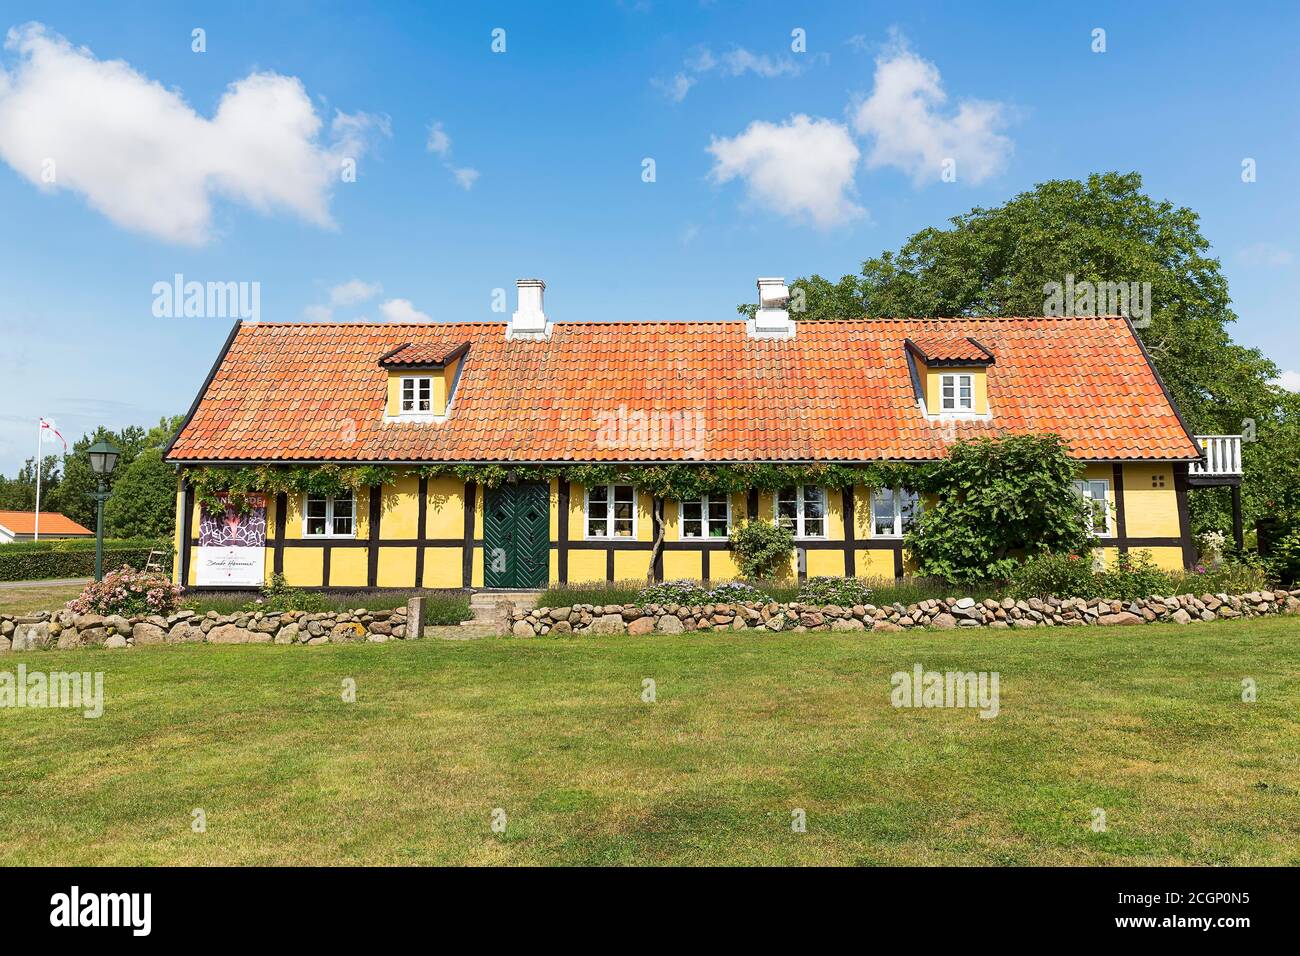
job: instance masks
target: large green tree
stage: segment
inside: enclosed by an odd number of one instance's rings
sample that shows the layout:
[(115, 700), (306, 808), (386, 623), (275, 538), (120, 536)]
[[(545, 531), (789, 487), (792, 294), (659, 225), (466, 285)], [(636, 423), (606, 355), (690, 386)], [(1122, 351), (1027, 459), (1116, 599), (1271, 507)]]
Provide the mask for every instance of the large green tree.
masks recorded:
[[(908, 239), (898, 252), (886, 251), (863, 262), (860, 275), (845, 275), (835, 283), (817, 274), (791, 282), (793, 306), (804, 305), (800, 320), (876, 317), (1034, 316), (1046, 313), (1046, 283), (1067, 281), (1151, 283), (1150, 320), (1138, 331), (1157, 368), (1194, 432), (1238, 434), (1253, 428), (1260, 440), (1246, 446), (1248, 517), (1263, 515), (1270, 495), (1300, 500), (1297, 406), (1292, 397), (1268, 383), (1279, 371), (1259, 350), (1234, 344), (1227, 328), (1237, 319), (1231, 308), (1227, 282), (1193, 211), (1146, 195), (1140, 174), (1111, 172), (1080, 180), (1050, 180), (994, 208), (978, 208), (952, 219), (948, 228), (925, 228)], [(1196, 526), (1227, 528), (1227, 497), (1203, 492), (1192, 495)], [(1292, 482), (1288, 490), (1271, 485), (1282, 478)]]

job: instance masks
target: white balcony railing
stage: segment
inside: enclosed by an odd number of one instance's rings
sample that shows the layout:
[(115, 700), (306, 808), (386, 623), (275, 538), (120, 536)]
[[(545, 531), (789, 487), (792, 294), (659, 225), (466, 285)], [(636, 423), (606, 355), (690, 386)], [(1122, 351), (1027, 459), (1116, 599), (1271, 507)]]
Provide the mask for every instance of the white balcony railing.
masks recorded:
[(1242, 476), (1241, 451), (1242, 435), (1196, 435), (1195, 439), (1205, 453), (1202, 461), (1192, 463), (1189, 472), (1192, 477), (1235, 476)]

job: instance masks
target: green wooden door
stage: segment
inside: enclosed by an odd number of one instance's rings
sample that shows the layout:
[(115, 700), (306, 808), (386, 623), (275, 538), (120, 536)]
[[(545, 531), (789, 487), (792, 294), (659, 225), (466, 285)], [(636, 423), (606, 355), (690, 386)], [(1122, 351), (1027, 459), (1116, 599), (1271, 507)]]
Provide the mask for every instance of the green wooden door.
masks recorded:
[(486, 492), (484, 516), (484, 585), (489, 588), (537, 588), (546, 586), (549, 566), (549, 495), (547, 485), (540, 483), (505, 484)]

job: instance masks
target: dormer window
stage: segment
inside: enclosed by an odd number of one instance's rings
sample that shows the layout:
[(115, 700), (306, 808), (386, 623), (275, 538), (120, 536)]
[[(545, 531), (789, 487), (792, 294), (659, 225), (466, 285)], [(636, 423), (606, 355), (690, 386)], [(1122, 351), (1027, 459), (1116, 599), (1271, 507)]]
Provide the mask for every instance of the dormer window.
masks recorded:
[(428, 413), (432, 411), (432, 395), (433, 391), (432, 378), (427, 376), (404, 376), (401, 380), (401, 410), (402, 414), (419, 413)]
[(973, 376), (969, 374), (942, 374), (941, 379), (941, 411), (974, 411), (974, 397)]

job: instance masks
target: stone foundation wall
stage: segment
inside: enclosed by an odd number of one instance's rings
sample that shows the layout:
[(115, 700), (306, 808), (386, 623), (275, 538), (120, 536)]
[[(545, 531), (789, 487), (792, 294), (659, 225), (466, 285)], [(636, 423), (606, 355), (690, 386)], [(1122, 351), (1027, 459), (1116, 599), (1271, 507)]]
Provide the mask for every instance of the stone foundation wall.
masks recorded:
[(243, 612), (226, 615), (209, 612), (203, 616), (184, 610), (165, 616), (75, 615), (67, 609), (24, 616), (0, 615), (0, 652), (56, 648), (65, 649), (100, 646), (114, 650), (145, 645), (192, 643), (233, 644), (262, 643), (315, 645), (361, 641), (379, 643), (407, 637), (407, 607), (390, 610), (366, 610), (320, 613), (296, 612)]
[(558, 608), (541, 608), (509, 615), (510, 632), (517, 637), (572, 634), (637, 634), (760, 629), (771, 631), (898, 631), (920, 627), (947, 629), (986, 627), (991, 629), (1131, 625), (1161, 622), (1189, 623), (1300, 612), (1300, 590), (1255, 591), (1244, 595), (1211, 594), (1148, 598), (1130, 602), (1076, 599), (983, 600), (949, 598), (904, 605), (817, 606), (771, 602), (691, 606), (580, 605)]

